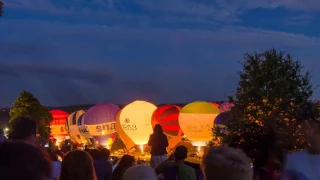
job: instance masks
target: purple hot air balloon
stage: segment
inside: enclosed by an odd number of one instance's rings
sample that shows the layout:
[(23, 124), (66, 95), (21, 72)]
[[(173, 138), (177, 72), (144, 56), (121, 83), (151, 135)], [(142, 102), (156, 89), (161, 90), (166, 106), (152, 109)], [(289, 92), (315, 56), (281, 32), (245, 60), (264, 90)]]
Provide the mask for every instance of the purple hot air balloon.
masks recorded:
[(234, 104), (233, 103), (225, 102), (221, 104), (220, 103), (219, 107), (218, 107), (221, 113), (231, 110), (232, 107), (234, 107)]
[(90, 108), (84, 115), (84, 121), (83, 119), (85, 125), (89, 131), (92, 137), (102, 145), (109, 145), (115, 140), (116, 136), (115, 122), (117, 114), (120, 110), (121, 109), (117, 106), (113, 104), (105, 103), (100, 103)]
[(230, 112), (231, 111), (227, 111), (227, 112), (220, 113), (215, 119), (214, 122), (215, 125), (225, 125), (230, 122), (234, 121), (234, 120)]

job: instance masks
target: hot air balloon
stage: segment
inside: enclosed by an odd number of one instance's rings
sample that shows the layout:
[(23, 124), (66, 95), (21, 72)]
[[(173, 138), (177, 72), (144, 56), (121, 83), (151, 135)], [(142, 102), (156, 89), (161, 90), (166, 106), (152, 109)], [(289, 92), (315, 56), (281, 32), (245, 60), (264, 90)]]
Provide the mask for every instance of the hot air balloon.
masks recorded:
[(218, 108), (209, 103), (200, 101), (199, 101), (188, 104), (181, 109), (179, 116), (179, 123), (182, 130), (187, 137), (190, 141), (193, 146), (205, 146), (213, 137), (212, 131), (214, 119), (217, 117), (220, 112)]
[(65, 127), (66, 123), (66, 120), (69, 115), (68, 113), (61, 110), (52, 110), (49, 112), (51, 112), (53, 119), (50, 124), (51, 131), (51, 135), (57, 140), (57, 144), (58, 143), (64, 140), (65, 137), (69, 135), (68, 134)]
[(174, 105), (165, 105), (156, 109), (153, 114), (152, 119), (152, 126), (153, 128), (156, 124), (160, 124), (162, 126), (164, 133), (167, 136), (169, 144), (167, 151), (170, 152), (181, 140), (183, 134), (181, 129), (179, 125), (179, 119), (178, 121), (179, 114), (181, 107)]
[(209, 102), (210, 104), (216, 107), (220, 107), (218, 106), (220, 105), (214, 102)]
[(135, 144), (140, 145), (141, 150), (143, 151), (143, 145), (147, 144), (147, 143), (149, 139), (149, 135), (153, 133), (153, 131), (151, 123), (151, 118), (153, 113), (157, 108), (155, 105), (145, 101), (134, 101), (123, 108), (120, 114), (119, 120), (122, 128), (126, 134), (130, 137)]
[(232, 107), (234, 107), (234, 104), (233, 103), (226, 102), (222, 103), (220, 106), (219, 104), (219, 109), (221, 113), (231, 110)]
[(67, 131), (71, 139), (75, 142), (81, 144), (86, 144), (87, 141), (81, 134), (78, 127), (78, 121), (81, 115), (82, 116), (85, 112), (84, 110), (80, 110), (75, 112), (74, 112), (69, 115), (67, 119), (66, 125)]
[(117, 106), (113, 104), (105, 103), (100, 103), (90, 108), (84, 115), (84, 123), (90, 134), (98, 143), (104, 146), (108, 146), (110, 147), (116, 137), (116, 133), (115, 122), (117, 114), (120, 110), (121, 109)]
[(92, 137), (88, 128), (84, 123), (84, 114), (83, 114), (79, 117), (78, 122), (78, 128), (80, 132), (81, 135), (86, 139), (88, 144), (90, 145), (94, 145), (95, 143), (95, 138), (94, 140), (93, 135)]
[(125, 132), (122, 128), (121, 125), (120, 121), (119, 117), (120, 119), (120, 114), (122, 110), (121, 109), (118, 113), (116, 120), (116, 130), (119, 137), (123, 142), (128, 150), (133, 149), (131, 148), (135, 147), (135, 143), (132, 140)]

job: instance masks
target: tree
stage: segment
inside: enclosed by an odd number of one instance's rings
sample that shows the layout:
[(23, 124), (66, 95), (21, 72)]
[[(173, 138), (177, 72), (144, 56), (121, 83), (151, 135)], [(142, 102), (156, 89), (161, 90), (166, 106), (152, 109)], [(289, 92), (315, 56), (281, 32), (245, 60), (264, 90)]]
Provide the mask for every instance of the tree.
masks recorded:
[(43, 138), (48, 139), (51, 132), (50, 131), (50, 123), (53, 119), (53, 118), (49, 110), (40, 103), (38, 99), (34, 97), (34, 95), (26, 91), (22, 91), (14, 103), (14, 107), (10, 110), (9, 116), (10, 114), (10, 119), (9, 123), (12, 124), (12, 123), (16, 118), (25, 116), (31, 118), (35, 120), (38, 126), (38, 134)]
[(3, 6), (4, 6), (3, 2), (0, 1), (0, 18), (2, 16), (3, 12)]
[(289, 151), (294, 151), (304, 146), (303, 126), (299, 123), (311, 118), (315, 115), (315, 108), (311, 102), (311, 98), (313, 94), (313, 87), (310, 83), (310, 76), (309, 72), (303, 73), (301, 64), (298, 60), (294, 60), (291, 55), (284, 52), (277, 52), (274, 48), (260, 53), (255, 52), (251, 54), (247, 53), (244, 55), (243, 70), (239, 72), (240, 80), (235, 95), (235, 101), (232, 97), (228, 100), (236, 105), (231, 110), (231, 114), (235, 120), (226, 125), (228, 130), (227, 133), (223, 133), (219, 127), (215, 128), (214, 131), (221, 139), (223, 143), (243, 148), (244, 150), (257, 148), (263, 144), (273, 143), (275, 138), (283, 148)]

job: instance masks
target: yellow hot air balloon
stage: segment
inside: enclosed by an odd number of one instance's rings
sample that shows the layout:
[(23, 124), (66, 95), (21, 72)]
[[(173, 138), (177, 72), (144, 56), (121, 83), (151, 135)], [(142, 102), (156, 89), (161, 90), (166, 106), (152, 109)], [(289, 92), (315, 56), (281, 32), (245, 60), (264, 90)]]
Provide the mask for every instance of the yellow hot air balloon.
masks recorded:
[(187, 137), (190, 141), (193, 146), (205, 146), (209, 141), (213, 139), (212, 128), (213, 128), (214, 120), (218, 115), (220, 112), (218, 108), (207, 102), (199, 101), (188, 104), (181, 109), (179, 116), (179, 123), (181, 128), (183, 132)]
[(121, 125), (120, 121), (119, 117), (120, 119), (120, 114), (122, 110), (121, 109), (118, 113), (116, 120), (116, 130), (119, 137), (123, 142), (128, 150), (129, 150), (135, 146), (135, 144), (131, 139), (125, 132), (122, 128)]
[(152, 116), (153, 112), (158, 108), (153, 104), (145, 101), (134, 101), (126, 106), (122, 109), (119, 118), (120, 124), (123, 130), (130, 138), (136, 144), (141, 146), (146, 145), (149, 139), (149, 135), (153, 133), (153, 131), (151, 121)]

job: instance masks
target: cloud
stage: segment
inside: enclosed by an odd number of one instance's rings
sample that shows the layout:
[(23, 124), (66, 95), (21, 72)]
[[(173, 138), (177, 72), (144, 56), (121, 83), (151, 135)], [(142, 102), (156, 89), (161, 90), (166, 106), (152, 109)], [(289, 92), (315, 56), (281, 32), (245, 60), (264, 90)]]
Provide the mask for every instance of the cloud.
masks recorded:
[(66, 78), (79, 80), (95, 84), (107, 83), (111, 82), (114, 78), (113, 76), (105, 72), (99, 72), (94, 69), (87, 69), (89, 68), (83, 69), (63, 66), (43, 64), (43, 62), (35, 61), (34, 62), (14, 63), (0, 62), (0, 76), (21, 77), (26, 77), (30, 76), (37, 77), (47, 76), (59, 78), (63, 79)]

